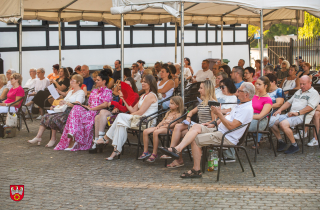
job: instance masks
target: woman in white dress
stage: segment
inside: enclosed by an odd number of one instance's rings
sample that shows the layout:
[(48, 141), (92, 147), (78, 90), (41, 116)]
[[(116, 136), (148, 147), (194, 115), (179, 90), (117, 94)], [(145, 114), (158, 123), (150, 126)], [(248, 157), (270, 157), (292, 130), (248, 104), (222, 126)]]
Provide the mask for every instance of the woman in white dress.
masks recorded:
[[(171, 73), (168, 67), (166, 66), (162, 66), (160, 72), (160, 76), (162, 80), (157, 82), (158, 92), (162, 94), (162, 100), (164, 100), (172, 96), (173, 94), (175, 85), (173, 80), (172, 79)], [(169, 106), (170, 101), (165, 101), (167, 102), (162, 103), (162, 107), (166, 110)]]
[[(146, 92), (140, 98), (139, 102), (133, 107), (127, 107), (131, 114), (120, 113), (115, 120), (104, 137), (104, 138), (108, 140), (112, 140), (112, 145), (114, 146), (114, 150), (110, 157), (106, 158), (106, 160), (113, 160), (115, 156), (118, 156), (121, 152), (123, 146), (127, 139), (127, 130), (131, 125), (132, 116), (135, 115), (143, 116), (147, 116), (158, 111), (158, 91), (156, 81), (153, 75), (146, 75), (141, 79), (142, 89)], [(154, 124), (150, 126), (155, 126)], [(108, 144), (108, 142), (105, 143)]]

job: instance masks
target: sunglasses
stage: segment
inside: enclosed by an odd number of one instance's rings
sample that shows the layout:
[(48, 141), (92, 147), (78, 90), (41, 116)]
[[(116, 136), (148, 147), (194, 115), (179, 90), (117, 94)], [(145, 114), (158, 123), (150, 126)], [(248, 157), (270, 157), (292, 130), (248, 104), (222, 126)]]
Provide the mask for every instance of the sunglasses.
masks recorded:
[(223, 89), (227, 86), (222, 85), (221, 87), (220, 85), (220, 89)]

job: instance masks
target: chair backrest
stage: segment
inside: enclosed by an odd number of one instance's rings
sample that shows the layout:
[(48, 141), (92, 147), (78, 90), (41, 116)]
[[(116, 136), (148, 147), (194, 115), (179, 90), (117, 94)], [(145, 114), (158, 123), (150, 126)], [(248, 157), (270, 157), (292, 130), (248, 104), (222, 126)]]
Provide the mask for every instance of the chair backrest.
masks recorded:
[(248, 132), (251, 122), (249, 123), (248, 123), (246, 128), (245, 131), (242, 136), (239, 140), (238, 145), (237, 143), (238, 146), (244, 143), (246, 139)]

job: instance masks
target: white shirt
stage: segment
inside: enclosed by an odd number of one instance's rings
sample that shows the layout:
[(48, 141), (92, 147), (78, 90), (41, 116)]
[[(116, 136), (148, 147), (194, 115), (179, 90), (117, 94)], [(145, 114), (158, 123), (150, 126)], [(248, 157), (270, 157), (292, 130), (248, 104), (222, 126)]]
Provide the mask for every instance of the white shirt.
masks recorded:
[(50, 82), (48, 78), (45, 78), (41, 80), (38, 78), (37, 77), (35, 84), (35, 92), (37, 92), (41, 90), (43, 90), (50, 85)]
[(192, 76), (191, 72), (189, 68), (184, 68), (184, 79), (186, 79), (191, 76)]
[(133, 77), (133, 78), (136, 82), (140, 82), (141, 78), (141, 75), (138, 71), (136, 74), (132, 73)]
[[(310, 89), (304, 92), (301, 91), (301, 89), (297, 90), (293, 96), (286, 102), (288, 102), (292, 105), (291, 106), (290, 112), (294, 112), (299, 111), (307, 106), (309, 106), (314, 109), (313, 110), (313, 111), (308, 114), (306, 118), (306, 123), (310, 123), (311, 119), (312, 119), (315, 112), (315, 107), (316, 109), (319, 104), (319, 99), (320, 101), (319, 94), (312, 86)], [(304, 115), (299, 115), (299, 117), (302, 121)]]
[(72, 94), (73, 90), (70, 90), (66, 96), (63, 100), (67, 102), (73, 103), (77, 101), (81, 103), (81, 104), (84, 103), (85, 99), (85, 92), (81, 89), (76, 92)]
[(7, 83), (7, 88), (10, 90), (13, 86), (12, 87), (11, 82), (10, 79)]
[[(219, 94), (219, 97), (216, 95), (218, 102), (223, 103), (237, 103), (237, 97), (234, 95), (224, 95), (221, 91), (221, 94)], [(221, 106), (221, 109), (229, 109), (229, 108), (233, 109), (237, 104), (226, 104)]]
[[(250, 101), (243, 104), (238, 105), (233, 109), (232, 110), (230, 114), (225, 117), (228, 121), (232, 122), (234, 119), (238, 120), (242, 124), (246, 124), (252, 121), (253, 117), (253, 112), (252, 101)], [(229, 141), (235, 145), (237, 144), (245, 131), (246, 127), (247, 126), (245, 126), (226, 135), (226, 137)], [(220, 123), (218, 127), (218, 131), (222, 132), (223, 134), (230, 130), (222, 123)]]
[(201, 82), (206, 80), (208, 78), (210, 80), (212, 80), (213, 76), (213, 72), (209, 69), (206, 71), (200, 70), (196, 72), (195, 76), (197, 77), (195, 78), (197, 82)]
[(29, 88), (30, 89), (35, 87), (36, 80), (37, 78), (32, 79), (31, 77), (26, 83), (24, 87), (25, 88)]

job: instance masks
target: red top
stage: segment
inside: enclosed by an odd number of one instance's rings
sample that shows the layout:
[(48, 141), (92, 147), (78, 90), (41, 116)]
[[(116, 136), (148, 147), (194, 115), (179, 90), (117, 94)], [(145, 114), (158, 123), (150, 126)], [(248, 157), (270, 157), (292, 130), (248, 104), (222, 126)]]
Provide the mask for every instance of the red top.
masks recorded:
[(85, 87), (87, 86), (84, 84), (82, 84), (81, 88), (83, 91), (84, 86)]
[[(11, 88), (7, 94), (7, 98), (4, 102), (4, 103), (8, 103), (8, 104), (13, 102), (17, 100), (16, 99), (17, 96), (24, 97), (25, 95), (23, 88), (20, 86), (16, 87), (18, 88)], [(18, 108), (20, 107), (23, 101), (22, 99), (19, 104), (16, 106), (14, 107)]]
[[(114, 105), (114, 107), (119, 109), (120, 112), (127, 112), (128, 110), (126, 106), (122, 104), (124, 103), (123, 102), (121, 98), (119, 101), (120, 102), (113, 101), (112, 100), (111, 105)], [(136, 93), (134, 93), (135, 99), (133, 103), (131, 104), (126, 103), (128, 104), (128, 105), (133, 107), (133, 106), (137, 105), (136, 104), (139, 100), (139, 95)]]

